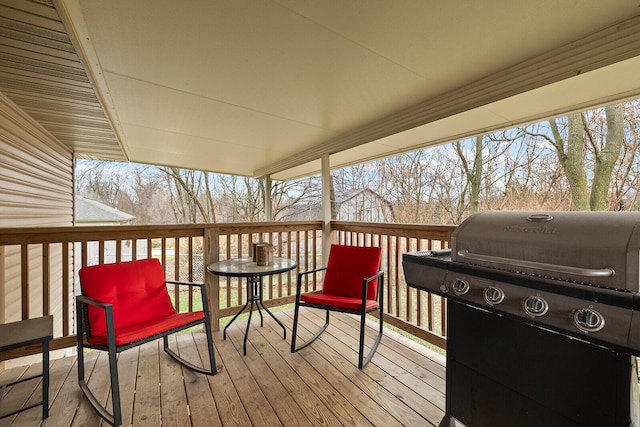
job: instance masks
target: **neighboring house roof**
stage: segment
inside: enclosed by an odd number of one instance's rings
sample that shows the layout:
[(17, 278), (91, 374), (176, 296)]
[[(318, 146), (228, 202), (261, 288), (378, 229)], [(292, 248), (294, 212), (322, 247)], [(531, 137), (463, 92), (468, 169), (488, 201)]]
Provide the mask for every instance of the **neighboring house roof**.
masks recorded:
[(75, 223), (110, 223), (123, 224), (132, 220), (136, 217), (96, 201), (87, 199), (80, 196), (75, 196)]

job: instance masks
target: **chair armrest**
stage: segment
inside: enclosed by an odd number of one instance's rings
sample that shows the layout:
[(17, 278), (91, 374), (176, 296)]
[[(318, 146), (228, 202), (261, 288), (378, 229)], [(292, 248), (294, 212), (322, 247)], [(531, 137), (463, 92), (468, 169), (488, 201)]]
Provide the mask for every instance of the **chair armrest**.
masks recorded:
[(102, 302), (86, 296), (82, 295), (78, 295), (75, 299), (85, 305), (91, 305), (106, 310), (112, 307), (112, 304)]
[(102, 309), (105, 313), (105, 320), (107, 335), (107, 345), (111, 348), (115, 349), (115, 332), (114, 325), (113, 308), (112, 304), (102, 302), (84, 295), (78, 295), (76, 298), (76, 313), (79, 331), (84, 331), (89, 338), (92, 335), (86, 314), (89, 305)]
[(327, 270), (327, 267), (320, 267), (322, 268), (317, 268), (312, 270), (308, 270), (303, 272), (299, 272), (298, 274), (299, 276), (304, 275), (305, 275), (322, 271)]
[(379, 279), (377, 284), (378, 290), (376, 294), (379, 299), (383, 291), (384, 272), (385, 271), (381, 270), (375, 274), (369, 277), (363, 279), (362, 296), (362, 302), (364, 307), (367, 296), (367, 288), (369, 283), (375, 279)]
[(166, 280), (165, 284), (172, 284), (176, 285), (181, 286), (195, 287), (200, 288), (200, 293), (202, 300), (203, 310), (206, 318), (209, 320), (210, 316), (208, 303), (207, 290), (205, 283), (191, 282), (171, 280)]
[(381, 277), (384, 273), (383, 269), (382, 271), (381, 269), (379, 272), (374, 275), (371, 276), (364, 279), (363, 279), (365, 283), (368, 283), (377, 278)]
[(310, 270), (309, 270), (302, 272), (298, 272), (298, 278), (296, 286), (297, 290), (296, 293), (299, 294), (301, 288), (302, 282), (302, 277), (310, 274), (319, 272), (327, 270), (327, 267), (322, 267)]
[(166, 283), (168, 284), (172, 284), (176, 285), (194, 287), (198, 287), (202, 289), (205, 285), (204, 283), (192, 282), (179, 281), (171, 280), (167, 280)]

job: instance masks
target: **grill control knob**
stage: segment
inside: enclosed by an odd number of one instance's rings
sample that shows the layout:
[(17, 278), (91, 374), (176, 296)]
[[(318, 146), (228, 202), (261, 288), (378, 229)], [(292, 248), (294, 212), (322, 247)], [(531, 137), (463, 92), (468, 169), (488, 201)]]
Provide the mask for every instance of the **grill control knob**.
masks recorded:
[(499, 304), (503, 301), (505, 296), (503, 290), (494, 286), (490, 286), (484, 290), (483, 294), (486, 302), (491, 305), (495, 305)]
[(470, 287), (468, 282), (462, 279), (456, 279), (453, 284), (452, 286), (453, 290), (456, 294), (460, 296), (465, 294), (469, 291)]
[(523, 308), (525, 312), (531, 316), (536, 317), (542, 316), (547, 313), (548, 307), (548, 303), (542, 298), (538, 296), (528, 296), (523, 302)]
[(576, 310), (573, 314), (573, 320), (576, 327), (584, 332), (594, 332), (598, 331), (603, 328), (605, 322), (603, 316), (598, 312), (590, 308), (583, 308)]

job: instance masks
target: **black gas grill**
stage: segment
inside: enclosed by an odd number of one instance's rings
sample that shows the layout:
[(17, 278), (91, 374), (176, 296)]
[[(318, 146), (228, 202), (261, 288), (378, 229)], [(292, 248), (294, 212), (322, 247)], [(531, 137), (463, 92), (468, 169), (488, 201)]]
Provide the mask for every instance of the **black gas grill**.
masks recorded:
[(615, 212), (483, 212), (467, 219), (453, 232), (451, 250), (407, 253), (402, 256), (407, 285), (444, 296), (448, 299), (447, 368), (447, 409), (441, 426), (450, 426), (460, 422), (471, 427), (528, 426), (632, 426), (639, 427), (640, 402), (636, 401), (638, 381), (634, 355), (640, 355), (640, 213)]

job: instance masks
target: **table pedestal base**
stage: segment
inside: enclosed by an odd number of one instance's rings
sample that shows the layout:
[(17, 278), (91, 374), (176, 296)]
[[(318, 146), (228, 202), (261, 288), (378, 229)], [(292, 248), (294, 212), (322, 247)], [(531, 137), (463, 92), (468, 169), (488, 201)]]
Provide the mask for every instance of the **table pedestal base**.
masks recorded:
[(223, 339), (226, 340), (226, 333), (227, 329), (250, 304), (249, 315), (243, 341), (243, 352), (245, 356), (247, 352), (246, 345), (253, 311), (255, 306), (260, 316), (260, 325), (262, 328), (264, 319), (261, 310), (261, 308), (273, 318), (283, 329), (283, 338), (286, 339), (286, 328), (263, 303), (262, 280), (262, 276), (249, 276), (246, 281), (247, 287), (247, 301), (244, 306), (240, 309), (226, 326), (223, 331)]

